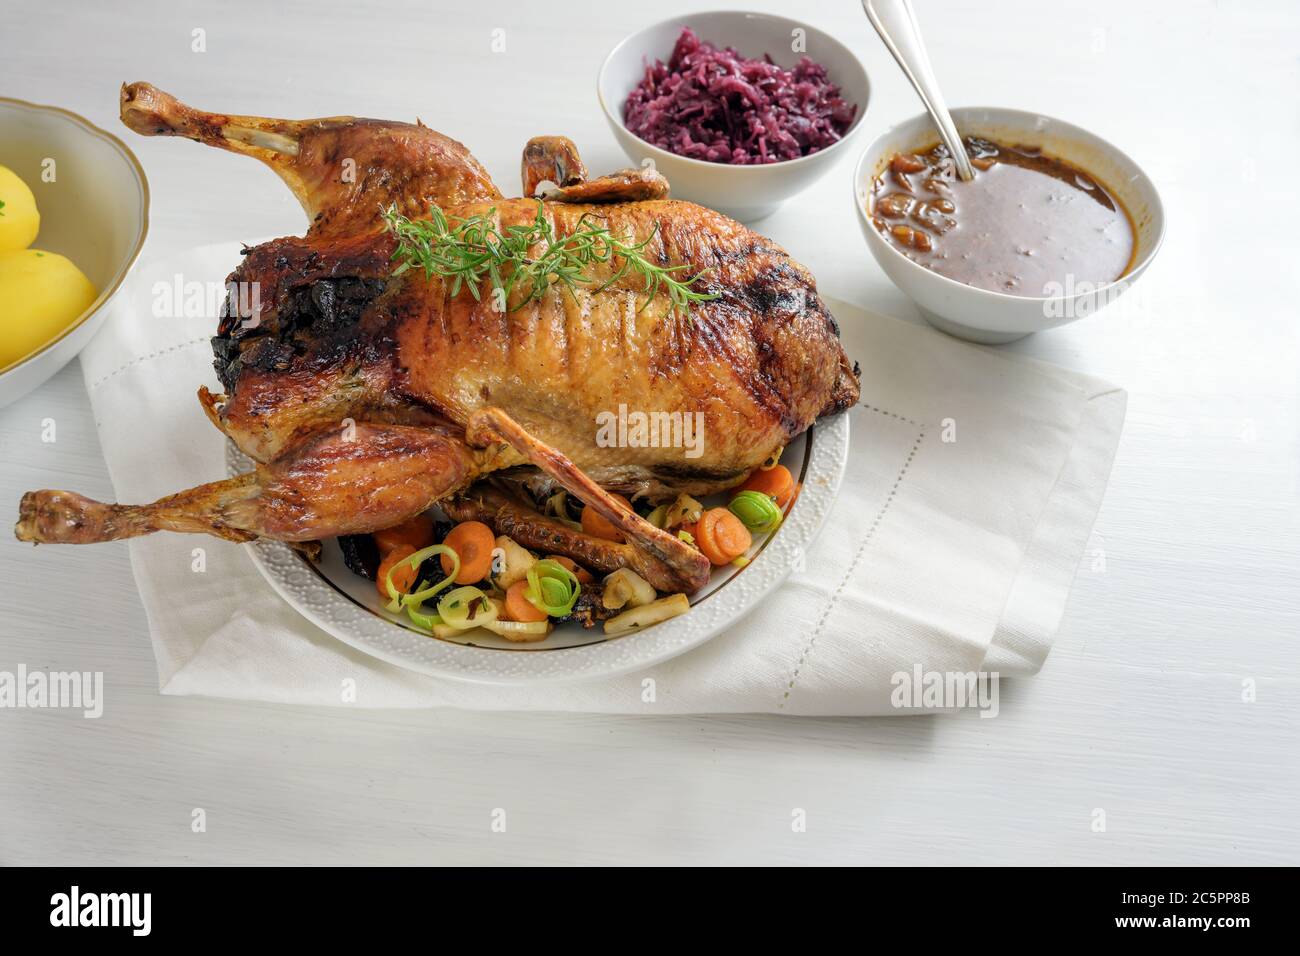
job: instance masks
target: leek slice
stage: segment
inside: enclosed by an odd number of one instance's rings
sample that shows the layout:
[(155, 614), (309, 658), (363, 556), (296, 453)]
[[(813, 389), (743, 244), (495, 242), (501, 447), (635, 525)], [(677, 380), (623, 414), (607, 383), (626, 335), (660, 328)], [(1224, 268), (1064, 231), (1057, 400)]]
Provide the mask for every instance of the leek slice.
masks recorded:
[(443, 597), (438, 604), (438, 614), (444, 624), (460, 630), (467, 630), (496, 620), (499, 613), (499, 605), (491, 600), (480, 588), (471, 585), (456, 588)]
[(405, 596), (403, 603), (410, 605), (418, 605), (427, 601), (439, 592), (453, 583), (460, 570), (460, 560), (456, 551), (447, 545), (433, 545), (417, 553), (414, 557), (422, 554), (428, 557), (435, 555), (445, 555), (450, 557), (452, 561), (452, 571), (436, 584)]
[(523, 595), (536, 608), (553, 617), (564, 617), (571, 613), (580, 592), (580, 583), (572, 572), (552, 559), (543, 559), (532, 565), (527, 572), (528, 587)]
[[(460, 560), (454, 549), (442, 544), (437, 544), (422, 549), (395, 564), (389, 571), (385, 579), (385, 587), (392, 600), (385, 606), (390, 612), (397, 613), (404, 607), (416, 606), (417, 610), (421, 604), (450, 584), (459, 572)], [(404, 595), (397, 591), (392, 580), (392, 572), (401, 566), (409, 564), (417, 571), (422, 562), (433, 555), (447, 555), (451, 557), (453, 565), (452, 573), (437, 584), (413, 593)]]
[(727, 507), (751, 532), (764, 533), (775, 531), (781, 525), (782, 513), (772, 497), (757, 491), (745, 490), (736, 494)]
[(417, 605), (411, 605), (406, 608), (409, 618), (417, 625), (427, 629), (432, 632), (436, 626), (444, 623), (438, 614), (431, 615), (423, 613)]

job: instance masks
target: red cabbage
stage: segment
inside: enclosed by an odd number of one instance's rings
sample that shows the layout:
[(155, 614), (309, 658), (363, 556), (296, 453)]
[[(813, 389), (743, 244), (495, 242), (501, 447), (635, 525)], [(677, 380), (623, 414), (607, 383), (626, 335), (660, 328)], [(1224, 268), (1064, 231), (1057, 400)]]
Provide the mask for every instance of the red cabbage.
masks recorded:
[(839, 141), (854, 119), (858, 107), (841, 98), (839, 88), (829, 81), (824, 67), (805, 56), (790, 71), (775, 64), (766, 53), (762, 59), (746, 59), (733, 48), (720, 49), (700, 39), (688, 28), (682, 30), (667, 64), (659, 60), (646, 67), (644, 77), (624, 103), (624, 123), (633, 134), (651, 144), (678, 155), (714, 162), (743, 165), (773, 163), (810, 155)]

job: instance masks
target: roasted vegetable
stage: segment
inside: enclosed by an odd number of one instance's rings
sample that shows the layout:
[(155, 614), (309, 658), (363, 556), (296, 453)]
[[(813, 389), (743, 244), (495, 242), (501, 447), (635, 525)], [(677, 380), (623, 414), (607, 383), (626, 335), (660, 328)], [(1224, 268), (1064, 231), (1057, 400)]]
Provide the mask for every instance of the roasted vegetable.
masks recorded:
[(504, 603), (487, 595), (479, 588), (472, 585), (466, 585), (454, 589), (446, 593), (439, 601), (437, 607), (438, 615), (443, 623), (459, 630), (467, 630), (477, 626), (482, 626), (497, 619), (503, 610)]
[(671, 529), (698, 521), (704, 509), (702, 504), (694, 498), (682, 493), (668, 508), (665, 515), (664, 528)]
[(527, 592), (530, 586), (528, 581), (524, 579), (516, 582), (507, 590), (505, 600), (505, 610), (507, 618), (511, 621), (523, 623), (531, 623), (544, 622), (549, 618), (547, 612), (533, 605), (527, 598)]
[[(593, 507), (587, 506), (583, 510), (580, 524), (582, 531), (595, 537), (618, 542), (622, 542), (624, 538), (623, 533)], [(617, 505), (630, 512), (634, 512), (631, 502), (625, 497), (616, 493), (611, 493), (610, 496)]]
[(566, 567), (552, 560), (541, 560), (533, 564), (526, 572), (527, 587), (523, 595), (526, 601), (549, 616), (560, 618), (567, 616), (571, 611), (582, 588), (575, 574)]
[(725, 565), (742, 556), (752, 544), (752, 535), (738, 517), (726, 508), (712, 508), (705, 512), (697, 524), (693, 536), (696, 545), (715, 567)]
[(507, 536), (498, 536), (495, 541), (495, 546), (503, 552), (500, 571), (496, 570), (496, 562), (493, 566), (492, 582), (502, 590), (507, 592), (513, 584), (525, 579), (528, 569), (534, 565), (537, 559), (528, 551)]
[[(409, 545), (399, 544), (389, 551), (379, 565), (376, 583), (381, 599), (396, 602), (401, 595), (411, 593), (416, 583), (417, 569), (405, 560), (416, 554), (416, 550)], [(395, 605), (390, 609), (399, 610), (399, 606)]]
[(774, 498), (763, 493), (751, 490), (737, 492), (728, 505), (729, 510), (753, 533), (768, 533), (777, 529), (782, 522), (782, 514)]
[(770, 468), (761, 468), (753, 472), (746, 481), (734, 490), (737, 493), (745, 491), (755, 491), (766, 495), (773, 499), (778, 507), (783, 509), (793, 501), (797, 490), (792, 474), (784, 465), (777, 464)]
[(655, 600), (657, 592), (644, 578), (627, 568), (622, 568), (605, 577), (602, 604), (608, 609), (619, 609), (630, 606), (635, 607), (647, 604)]
[(374, 532), (373, 537), (381, 555), (385, 555), (396, 546), (405, 544), (417, 551), (434, 543), (434, 523), (430, 516), (422, 513), (414, 516), (406, 521), (389, 528)]
[(619, 636), (638, 631), (684, 613), (690, 609), (690, 603), (686, 595), (679, 593), (662, 598), (641, 606), (632, 608), (606, 621), (604, 625), (605, 634), (612, 637)]
[(507, 621), (499, 619), (483, 625), (485, 629), (514, 642), (532, 642), (544, 639), (553, 628), (548, 619), (532, 622)]

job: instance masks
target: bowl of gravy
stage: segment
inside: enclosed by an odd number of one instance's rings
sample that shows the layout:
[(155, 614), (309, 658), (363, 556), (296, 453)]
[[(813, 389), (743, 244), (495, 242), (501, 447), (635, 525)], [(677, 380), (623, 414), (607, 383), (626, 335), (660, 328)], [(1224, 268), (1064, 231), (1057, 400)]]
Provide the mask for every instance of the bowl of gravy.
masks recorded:
[(1085, 129), (1040, 114), (1006, 109), (974, 107), (951, 111), (976, 176), (962, 182), (928, 115), (922, 114), (885, 132), (862, 154), (854, 174), (854, 200), (866, 241), (878, 263), (932, 325), (957, 337), (984, 343), (1001, 343), (1094, 314), (1122, 294), (1147, 268), (1164, 238), (1164, 212), (1151, 179), (1125, 154)]

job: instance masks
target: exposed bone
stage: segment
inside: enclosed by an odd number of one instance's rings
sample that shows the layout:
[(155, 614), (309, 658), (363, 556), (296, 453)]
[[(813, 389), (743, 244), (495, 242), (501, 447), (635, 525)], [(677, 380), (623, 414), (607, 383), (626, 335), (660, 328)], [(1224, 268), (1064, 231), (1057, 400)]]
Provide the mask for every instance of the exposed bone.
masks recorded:
[(210, 113), (188, 106), (170, 94), (146, 83), (123, 84), (120, 94), (120, 115), (123, 123), (137, 133), (147, 136), (180, 136), (211, 145), (256, 155), (261, 150), (291, 157), (297, 156), (299, 139), (316, 121), (294, 121), (260, 117)]
[(202, 532), (233, 541), (249, 541), (257, 535), (228, 525), (222, 518), (225, 507), (258, 495), (257, 474), (249, 473), (225, 481), (206, 484), (167, 497), (148, 505), (135, 506), (101, 503), (72, 492), (48, 490), (28, 492), (21, 500), (15, 534), (19, 540), (41, 543), (64, 543), (79, 544), (126, 539), (164, 530), (183, 532)]
[(496, 534), (507, 536), (522, 546), (541, 553), (563, 555), (592, 570), (608, 574), (624, 568), (634, 571), (661, 591), (672, 591), (681, 589), (681, 576), (661, 560), (630, 544), (594, 537), (545, 515), (512, 497), (480, 484), (464, 495), (439, 503), (442, 510), (454, 521), (476, 520), (487, 524)]
[(622, 506), (559, 451), (533, 437), (500, 408), (485, 408), (475, 413), (466, 425), (466, 438), (472, 445), (483, 446), (495, 440), (506, 442), (533, 464), (554, 477), (560, 484), (607, 520), (626, 536), (628, 542), (664, 564), (676, 578), (676, 585), (660, 590), (679, 590), (692, 593), (707, 584), (711, 569), (708, 558), (673, 535), (656, 527)]
[(250, 129), (233, 125), (226, 125), (221, 128), (222, 135), (228, 140), (239, 142), (285, 155), (297, 157), (299, 150), (298, 140), (283, 134), (264, 130)]

